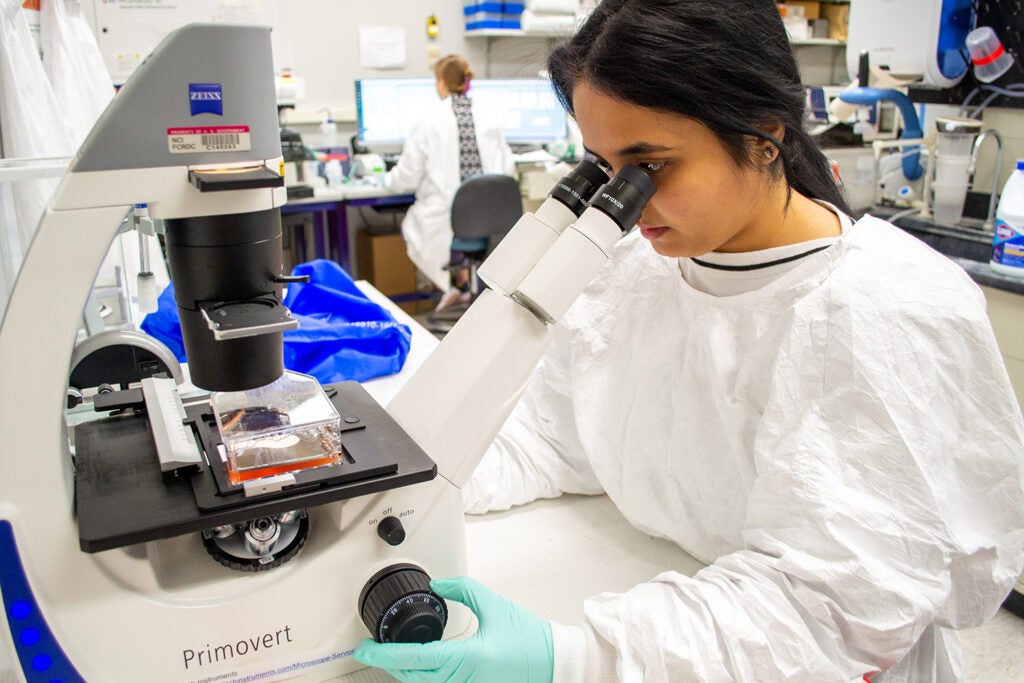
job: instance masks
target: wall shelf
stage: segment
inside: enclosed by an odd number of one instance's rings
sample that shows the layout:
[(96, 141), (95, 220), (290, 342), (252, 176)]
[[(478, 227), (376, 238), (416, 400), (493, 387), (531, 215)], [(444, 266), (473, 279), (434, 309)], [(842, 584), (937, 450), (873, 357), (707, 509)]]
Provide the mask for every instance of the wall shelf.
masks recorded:
[(809, 38), (807, 39), (791, 39), (790, 44), (794, 46), (825, 46), (844, 47), (846, 43), (837, 39), (821, 38)]
[(463, 31), (466, 38), (501, 38), (506, 37), (547, 39), (556, 38), (570, 38), (572, 33), (567, 33), (554, 31), (550, 32), (538, 31), (527, 31), (520, 29), (475, 29)]
[[(562, 32), (526, 31), (521, 29), (476, 29), (464, 31), (464, 35), (468, 38), (502, 38), (506, 37), (547, 39), (554, 38), (568, 38), (572, 35)], [(795, 46), (830, 46), (841, 47), (847, 45), (844, 41), (826, 38), (809, 38), (807, 39), (794, 39), (789, 42)]]

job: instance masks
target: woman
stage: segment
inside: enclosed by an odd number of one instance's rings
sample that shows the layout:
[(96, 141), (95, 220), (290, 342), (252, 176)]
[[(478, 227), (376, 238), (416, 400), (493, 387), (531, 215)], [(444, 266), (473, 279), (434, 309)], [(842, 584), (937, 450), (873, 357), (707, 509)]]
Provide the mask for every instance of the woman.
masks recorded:
[(405, 142), (398, 163), (386, 176), (386, 187), (398, 191), (415, 191), (415, 201), (406, 214), (402, 224), (402, 231), (410, 258), (420, 271), (433, 282), (442, 293), (441, 308), (458, 298), (460, 292), (453, 288), (448, 267), (453, 236), (450, 223), (450, 206), (457, 188), (466, 178), (483, 173), (514, 175), (514, 163), (511, 151), (497, 122), (486, 119), (486, 113), (476, 111), (468, 94), (473, 75), (466, 60), (455, 54), (440, 59), (434, 66), (438, 94), (443, 99), (414, 126)]
[(634, 234), (621, 241), (607, 267), (565, 316), (564, 329), (464, 492), (470, 511), (500, 509), (563, 493), (606, 494), (638, 529), (672, 540), (709, 565), (693, 577), (667, 571), (623, 594), (603, 594), (587, 601), (583, 625), (551, 625), (466, 578), (434, 582), (440, 595), (469, 604), (481, 621), (477, 634), (467, 640), (423, 645), (363, 645), (355, 656), (405, 680), (656, 681), (955, 681), (964, 678), (956, 632), (991, 617), (1019, 574), (1024, 557), (1024, 426), (986, 315), (984, 297), (961, 269), (914, 238), (873, 216), (851, 221), (821, 155), (802, 129), (803, 90), (774, 1), (766, 0), (605, 0), (572, 40), (549, 57), (551, 76), (579, 124), (586, 147), (613, 172), (630, 163), (646, 170), (658, 186)]

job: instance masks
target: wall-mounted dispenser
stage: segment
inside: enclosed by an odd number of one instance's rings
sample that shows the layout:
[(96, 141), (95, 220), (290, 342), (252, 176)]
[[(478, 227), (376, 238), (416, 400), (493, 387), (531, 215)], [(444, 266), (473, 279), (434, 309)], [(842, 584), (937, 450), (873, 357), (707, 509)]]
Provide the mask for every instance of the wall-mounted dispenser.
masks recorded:
[(971, 64), (964, 49), (966, 36), (974, 28), (976, 16), (969, 0), (859, 0), (851, 4), (847, 56), (847, 67), (851, 79), (857, 78), (859, 54), (868, 52), (872, 66), (887, 68), (897, 78), (918, 76), (927, 84), (945, 88), (953, 87), (965, 76)]

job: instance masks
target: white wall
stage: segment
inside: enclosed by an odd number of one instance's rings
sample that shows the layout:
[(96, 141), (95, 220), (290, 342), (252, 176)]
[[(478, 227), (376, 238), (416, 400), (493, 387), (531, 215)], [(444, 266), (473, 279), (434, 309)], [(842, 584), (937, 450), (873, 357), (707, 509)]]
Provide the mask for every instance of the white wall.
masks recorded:
[[(545, 58), (554, 38), (465, 38), (461, 0), (390, 0), (386, 2), (355, 0), (238, 0), (228, 3), (211, 0), (154, 0), (113, 4), (103, 0), (83, 1), (84, 12), (95, 31), (115, 81), (119, 83), (150, 52), (162, 36), (190, 21), (222, 21), (239, 20), (272, 25), (276, 68), (288, 68), (303, 84), (303, 97), (296, 102), (295, 110), (286, 113), (288, 125), (316, 137), (316, 124), (324, 119), (323, 109), (329, 109), (339, 124), (339, 133), (346, 137), (354, 130), (354, 79), (372, 77), (430, 77), (432, 61), (449, 53), (465, 55), (478, 77), (535, 77), (544, 66)], [(359, 27), (365, 25), (402, 27), (406, 35), (406, 62), (403, 68), (375, 69), (360, 67), (358, 41)], [(427, 17), (437, 16), (440, 34), (432, 40), (426, 35)]]
[[(341, 121), (354, 121), (354, 79), (373, 77), (432, 77), (431, 64), (439, 56), (455, 52), (466, 57), (478, 77), (534, 77), (543, 66), (548, 46), (548, 40), (511, 38), (489, 39), (464, 36), (462, 4), (459, 0), (391, 0), (385, 3), (356, 0), (303, 0), (289, 2), (294, 48), (294, 74), (305, 79), (305, 98), (297, 103), (295, 112), (289, 114), (291, 121), (319, 120), (316, 111), (326, 107)], [(405, 27), (407, 63), (402, 69), (368, 69), (359, 66), (358, 29), (359, 25), (389, 25)], [(426, 36), (427, 17), (437, 15), (440, 30), (437, 38), (432, 40)]]

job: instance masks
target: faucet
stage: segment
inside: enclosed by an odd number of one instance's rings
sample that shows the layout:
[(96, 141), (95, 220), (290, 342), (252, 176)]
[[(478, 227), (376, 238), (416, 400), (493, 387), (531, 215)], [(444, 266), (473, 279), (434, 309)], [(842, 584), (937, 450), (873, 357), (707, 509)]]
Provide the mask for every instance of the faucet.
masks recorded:
[(994, 222), (1003, 158), (1003, 143), (1001, 137), (995, 129), (986, 129), (977, 136), (972, 149), (969, 169), (969, 173), (972, 178), (976, 168), (978, 152), (985, 139), (993, 137), (997, 145), (996, 160), (994, 169), (993, 182), (990, 198), (989, 208), (986, 219), (983, 225), (984, 230), (994, 231)]

